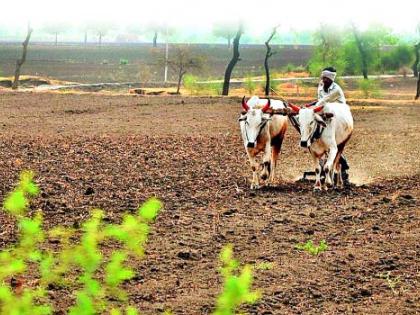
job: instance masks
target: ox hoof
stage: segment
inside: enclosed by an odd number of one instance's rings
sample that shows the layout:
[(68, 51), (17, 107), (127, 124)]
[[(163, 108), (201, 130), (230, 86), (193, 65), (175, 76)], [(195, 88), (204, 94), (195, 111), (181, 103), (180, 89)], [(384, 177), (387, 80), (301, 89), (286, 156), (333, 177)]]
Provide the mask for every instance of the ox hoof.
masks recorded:
[(259, 184), (251, 184), (250, 189), (253, 190), (258, 190), (260, 188)]
[(335, 187), (336, 190), (343, 190), (344, 189), (344, 185), (342, 184), (337, 184)]
[(327, 186), (327, 185), (331, 187), (332, 185), (333, 187), (333, 183), (330, 176), (327, 175), (325, 179), (325, 186)]
[(321, 186), (314, 186), (313, 189), (314, 192), (318, 192), (322, 191), (322, 190)]

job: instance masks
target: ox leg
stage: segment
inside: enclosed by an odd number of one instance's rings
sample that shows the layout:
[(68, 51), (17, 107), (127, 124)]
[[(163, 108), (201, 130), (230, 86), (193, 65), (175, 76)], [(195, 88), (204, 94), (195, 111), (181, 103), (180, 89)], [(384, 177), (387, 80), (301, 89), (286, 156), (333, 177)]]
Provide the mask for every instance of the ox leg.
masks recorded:
[(338, 145), (338, 151), (334, 160), (334, 168), (337, 175), (337, 188), (342, 189), (344, 186), (341, 169), (341, 165), (340, 160), (342, 153), (344, 149), (345, 143)]
[(341, 164), (339, 163), (337, 163), (335, 167), (336, 174), (337, 178), (337, 187), (338, 189), (342, 189), (344, 187), (343, 182), (343, 180), (341, 170)]
[[(325, 184), (331, 186), (333, 185), (334, 164), (334, 161), (337, 155), (338, 150), (336, 145), (331, 147), (328, 156), (328, 158), (324, 166), (324, 170), (326, 178), (325, 179)], [(327, 187), (324, 188), (327, 189)]]
[(252, 170), (252, 173), (253, 175), (250, 188), (253, 189), (258, 189), (259, 187), (259, 175), (258, 173), (259, 165), (256, 160), (254, 156), (249, 152), (248, 151), (248, 155)]
[(271, 153), (271, 146), (269, 142), (267, 141), (264, 152), (263, 161), (263, 168), (261, 174), (261, 178), (264, 182), (265, 181), (271, 177), (272, 166)]
[(284, 134), (280, 134), (272, 139), (271, 142), (272, 147), (271, 148), (272, 152), (271, 159), (272, 166), (270, 179), (270, 183), (273, 183), (275, 178), (275, 171), (277, 167), (278, 156), (279, 156), (281, 149), (282, 143), (284, 138)]
[(316, 177), (314, 186), (314, 190), (320, 190), (322, 189), (321, 178), (321, 169), (320, 160), (318, 156), (312, 155), (313, 160), (315, 169), (315, 173)]

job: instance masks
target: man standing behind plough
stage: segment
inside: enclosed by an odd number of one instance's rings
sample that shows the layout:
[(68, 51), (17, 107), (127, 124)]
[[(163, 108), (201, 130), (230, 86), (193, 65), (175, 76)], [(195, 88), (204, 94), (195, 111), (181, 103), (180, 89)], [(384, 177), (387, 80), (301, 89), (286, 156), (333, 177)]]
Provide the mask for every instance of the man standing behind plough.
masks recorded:
[[(335, 81), (334, 83), (337, 74), (335, 67), (327, 67), (322, 70), (321, 76), (321, 80), (318, 86), (318, 100), (313, 102), (306, 105), (306, 107), (315, 106), (322, 106), (328, 103), (339, 103), (346, 104), (346, 100), (342, 89)], [(349, 168), (348, 162), (342, 154), (339, 161), (341, 165), (342, 175), (343, 181), (346, 186), (349, 182), (349, 176), (347, 171)]]

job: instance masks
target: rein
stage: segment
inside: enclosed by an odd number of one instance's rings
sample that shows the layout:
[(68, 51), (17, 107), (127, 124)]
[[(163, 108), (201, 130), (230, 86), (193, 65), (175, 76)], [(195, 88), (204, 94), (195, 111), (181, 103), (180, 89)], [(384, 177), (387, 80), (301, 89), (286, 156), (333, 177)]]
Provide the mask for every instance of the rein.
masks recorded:
[(325, 128), (320, 124), (317, 121), (317, 125), (313, 132), (309, 138), (311, 140), (311, 144), (312, 143), (317, 140), (320, 139)]

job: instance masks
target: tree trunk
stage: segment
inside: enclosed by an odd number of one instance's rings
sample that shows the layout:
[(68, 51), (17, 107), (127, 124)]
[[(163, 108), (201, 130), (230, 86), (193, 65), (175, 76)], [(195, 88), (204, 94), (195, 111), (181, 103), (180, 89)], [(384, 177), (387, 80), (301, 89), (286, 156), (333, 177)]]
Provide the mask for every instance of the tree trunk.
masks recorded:
[(265, 43), (266, 49), (266, 53), (264, 63), (266, 78), (265, 92), (265, 96), (268, 96), (270, 93), (270, 76), (269, 65), (268, 61), (271, 56), (272, 58), (273, 53), (269, 44), (276, 32), (277, 27), (275, 27), (269, 37)]
[(153, 43), (153, 47), (157, 48), (155, 47), (157, 47), (157, 43), (158, 33), (157, 31), (154, 32)]
[(58, 34), (56, 31), (55, 36), (55, 46), (59, 45), (58, 44)]
[(23, 47), (23, 51), (21, 59), (17, 60), (13, 84), (12, 85), (12, 89), (15, 90), (18, 88), (19, 83), (20, 71), (22, 66), (26, 60), (27, 50), (31, 35), (33, 31), (33, 30), (29, 24), (28, 26), (27, 35), (25, 41), (22, 43)]
[(414, 77), (418, 77), (419, 71), (419, 67), (418, 67), (420, 60), (420, 42), (414, 46), (415, 56), (415, 60), (413, 64), (412, 69), (414, 73)]
[(186, 72), (182, 70), (182, 66), (179, 71), (178, 79), (177, 88), (176, 94), (180, 94), (180, 88), (183, 76), (184, 76)]
[(365, 49), (364, 44), (361, 39), (355, 26), (353, 24), (353, 32), (356, 42), (356, 44), (360, 54), (362, 63), (362, 72), (364, 79), (368, 79), (368, 69), (367, 54)]
[(228, 95), (229, 91), (229, 87), (231, 75), (234, 68), (237, 62), (240, 61), (239, 46), (240, 37), (242, 36), (243, 30), (242, 25), (240, 25), (236, 35), (233, 42), (233, 54), (232, 58), (227, 67), (225, 72), (223, 88), (222, 95)]
[(415, 100), (419, 99), (420, 95), (420, 73), (418, 70), (418, 76), (417, 87), (417, 91), (416, 95)]

